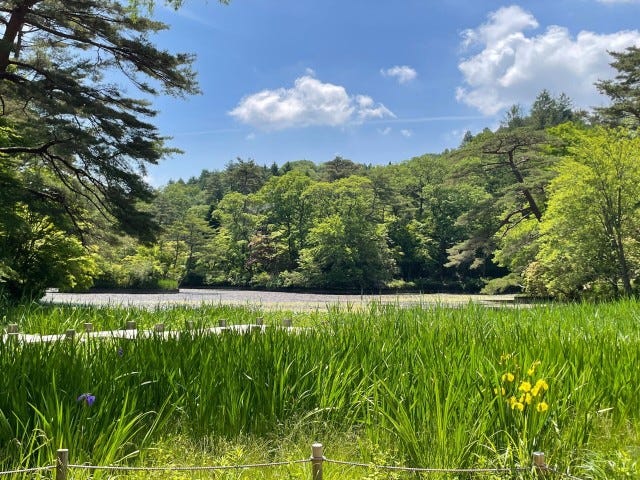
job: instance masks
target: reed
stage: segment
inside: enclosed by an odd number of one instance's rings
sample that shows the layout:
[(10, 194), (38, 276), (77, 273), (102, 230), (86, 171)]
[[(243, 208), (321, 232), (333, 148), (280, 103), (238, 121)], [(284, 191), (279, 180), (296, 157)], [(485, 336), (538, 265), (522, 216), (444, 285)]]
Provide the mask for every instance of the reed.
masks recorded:
[[(154, 311), (47, 306), (12, 312), (6, 317), (35, 332), (61, 332), (90, 320), (99, 329), (121, 326), (127, 318), (149, 326), (163, 321), (169, 328), (181, 329), (183, 334), (167, 339), (65, 341), (53, 344), (20, 344), (12, 340), (0, 344), (0, 468), (48, 463), (57, 447), (72, 446), (73, 462), (113, 463), (142, 461), (139, 452), (171, 437), (186, 438), (197, 444), (204, 439), (271, 439), (293, 430), (320, 436), (353, 437), (365, 462), (383, 457), (396, 463), (418, 466), (460, 467), (528, 465), (532, 450), (544, 450), (552, 463), (592, 472), (610, 472), (611, 444), (607, 443), (605, 459), (602, 438), (607, 435), (619, 444), (613, 453), (621, 459), (640, 448), (636, 434), (640, 426), (640, 326), (637, 302), (631, 300), (612, 304), (549, 305), (523, 309), (492, 309), (471, 305), (461, 308), (432, 307), (427, 309), (372, 305), (366, 311), (329, 310), (293, 320), (308, 327), (295, 333), (276, 327), (288, 312), (260, 312), (244, 308), (159, 309)], [(275, 328), (243, 334), (202, 335), (200, 330), (184, 331), (185, 320), (194, 318), (200, 326), (214, 326), (223, 316), (230, 323), (250, 323), (259, 315)], [(539, 379), (549, 386), (527, 400), (526, 395)], [(89, 405), (83, 393), (96, 397)]]

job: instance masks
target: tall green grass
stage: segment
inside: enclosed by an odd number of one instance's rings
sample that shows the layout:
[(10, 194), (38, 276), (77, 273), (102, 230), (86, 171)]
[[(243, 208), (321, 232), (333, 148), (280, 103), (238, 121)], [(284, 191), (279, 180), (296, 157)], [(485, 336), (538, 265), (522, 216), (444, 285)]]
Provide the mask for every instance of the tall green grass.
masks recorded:
[[(51, 463), (56, 447), (72, 447), (72, 462), (113, 463), (131, 461), (143, 449), (173, 436), (194, 439), (270, 438), (296, 428), (317, 436), (340, 433), (358, 438), (363, 461), (375, 461), (381, 452), (398, 464), (435, 467), (528, 466), (532, 450), (544, 450), (550, 463), (604, 478), (622, 462), (611, 464), (611, 457), (637, 454), (640, 419), (640, 320), (636, 301), (598, 305), (543, 306), (525, 309), (491, 309), (473, 305), (454, 309), (442, 307), (402, 309), (374, 304), (366, 312), (332, 310), (327, 314), (313, 313), (304, 319), (309, 328), (292, 333), (278, 327), (245, 334), (202, 335), (193, 330), (169, 339), (95, 340), (39, 344), (0, 343), (0, 468)], [(150, 325), (159, 321), (180, 328), (188, 317), (208, 326), (224, 316), (230, 323), (250, 323), (259, 312), (238, 308), (193, 310), (181, 308), (155, 311), (42, 307), (33, 318), (20, 319), (33, 331), (52, 332), (79, 325), (89, 317), (102, 328), (121, 327), (126, 318)], [(504, 383), (501, 376), (508, 370), (523, 378), (534, 361), (539, 361), (534, 378), (544, 378), (550, 387), (544, 398), (550, 409), (538, 413), (531, 404), (522, 412), (512, 408), (495, 389)], [(621, 443), (604, 457), (604, 438), (617, 438)], [(97, 397), (93, 406), (76, 400), (84, 392)], [(267, 321), (277, 324), (283, 313), (271, 313)], [(625, 468), (635, 474), (638, 465), (628, 461)], [(506, 354), (512, 355), (509, 365), (500, 361)]]
[(0, 302), (0, 325), (13, 323), (18, 324), (21, 333), (45, 335), (63, 333), (68, 329), (74, 329), (79, 332), (84, 331), (84, 323), (92, 323), (95, 330), (115, 330), (124, 328), (128, 321), (136, 321), (139, 328), (150, 329), (157, 323), (165, 323), (166, 329), (183, 330), (187, 321), (193, 321), (196, 326), (217, 326), (219, 321), (223, 319), (230, 324), (241, 324), (254, 323), (258, 317), (262, 317), (267, 324), (281, 324), (284, 318), (293, 319), (296, 324), (301, 325), (317, 324), (322, 313), (317, 312), (295, 313), (280, 311), (261, 311), (257, 308), (239, 307), (224, 305), (194, 307), (185, 305), (165, 306), (160, 305), (147, 308), (139, 308), (121, 305), (113, 306), (89, 306), (42, 304), (32, 303), (11, 308), (5, 307)]

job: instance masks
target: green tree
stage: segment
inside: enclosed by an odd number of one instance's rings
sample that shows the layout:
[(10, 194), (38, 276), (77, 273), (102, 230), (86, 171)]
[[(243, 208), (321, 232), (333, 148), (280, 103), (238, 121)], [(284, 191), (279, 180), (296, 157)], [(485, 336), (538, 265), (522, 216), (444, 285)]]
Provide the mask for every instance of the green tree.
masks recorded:
[(537, 96), (532, 106), (528, 120), (528, 124), (536, 130), (541, 130), (573, 120), (575, 115), (574, 115), (570, 98), (563, 93), (557, 97), (553, 97), (545, 88)]
[(219, 226), (204, 250), (201, 261), (201, 268), (206, 272), (207, 282), (240, 285), (249, 285), (254, 272), (254, 266), (249, 260), (251, 254), (252, 240), (257, 232), (262, 219), (258, 211), (258, 203), (254, 195), (244, 195), (237, 192), (233, 192), (228, 194), (220, 201), (212, 214)]
[(450, 284), (458, 281), (455, 269), (446, 267), (448, 253), (448, 249), (464, 239), (468, 228), (458, 223), (458, 218), (470, 208), (470, 187), (459, 180), (451, 181), (451, 160), (447, 156), (425, 155), (405, 162), (397, 168), (396, 187), (403, 196), (403, 200), (395, 199), (394, 218), (389, 221), (388, 230), (396, 255), (396, 259), (402, 279), (425, 284), (429, 286)]
[(323, 163), (320, 167), (320, 172), (324, 180), (331, 182), (335, 181), (339, 179), (348, 177), (352, 175), (357, 175), (361, 174), (363, 170), (363, 166), (340, 156), (336, 156), (333, 160)]
[(25, 300), (39, 299), (44, 293), (47, 287), (54, 286), (67, 290), (87, 288), (93, 284), (92, 279), (98, 272), (95, 256), (91, 251), (87, 251), (77, 239), (69, 236), (55, 226), (49, 217), (32, 211), (24, 204), (17, 204), (11, 214), (0, 218), (0, 251), (3, 255), (0, 259), (0, 290), (8, 294), (10, 299)]
[(234, 162), (230, 162), (227, 166), (224, 172), (224, 182), (228, 191), (238, 192), (244, 194), (256, 193), (265, 183), (271, 174), (269, 169), (258, 166), (253, 159), (245, 160), (238, 158)]
[(307, 176), (314, 180), (317, 180), (319, 176), (318, 173), (318, 166), (313, 162), (309, 160), (297, 160), (295, 161), (288, 161), (283, 164), (279, 171), (280, 176), (281, 175), (293, 170), (299, 171), (303, 173)]
[(153, 191), (144, 179), (146, 168), (173, 150), (165, 146), (164, 139), (149, 120), (156, 114), (147, 101), (125, 95), (123, 86), (112, 82), (127, 82), (144, 96), (164, 94), (180, 96), (198, 92), (191, 66), (192, 56), (185, 54), (173, 54), (155, 47), (149, 40), (150, 35), (168, 27), (137, 12), (126, 2), (83, 0), (56, 2), (44, 0), (14, 0), (0, 3), (0, 20), (4, 26), (0, 43), (0, 128), (8, 128), (20, 134), (7, 135), (0, 144), (0, 154), (3, 158), (2, 177), (11, 183), (12, 194), (2, 211), (18, 211), (26, 204), (31, 215), (44, 215), (57, 229), (79, 238), (85, 245), (93, 235), (102, 235), (103, 229), (95, 227), (97, 212), (123, 232), (150, 240), (157, 231), (151, 213), (139, 208), (139, 201), (152, 199)]
[(272, 177), (259, 192), (257, 197), (264, 211), (267, 230), (276, 233), (272, 239), (282, 243), (287, 253), (286, 269), (294, 270), (297, 266), (300, 249), (304, 248), (307, 234), (311, 226), (312, 199), (302, 194), (314, 181), (299, 170), (291, 170), (281, 176)]
[(371, 208), (373, 203), (374, 193), (372, 182), (367, 178), (356, 176), (350, 176), (331, 183), (321, 182), (311, 185), (303, 194), (304, 198), (313, 199), (315, 207), (314, 224), (307, 237), (307, 247), (300, 252), (300, 270), (307, 285), (328, 288), (368, 289), (382, 287), (386, 281), (390, 280), (395, 272), (395, 264), (389, 244), (386, 226), (376, 222)]
[(547, 200), (545, 188), (555, 173), (551, 167), (556, 161), (552, 148), (554, 141), (545, 130), (576, 118), (571, 106), (571, 100), (564, 94), (554, 97), (546, 90), (541, 90), (533, 103), (529, 116), (522, 115), (520, 109), (512, 108), (509, 121), (503, 122), (503, 127), (494, 133), (485, 131), (463, 150), (480, 153), (476, 160), (476, 166), (482, 166), (486, 176), (486, 184), (479, 175), (477, 185), (485, 184), (489, 197), (465, 214), (460, 221), (476, 220), (485, 217), (476, 233), (452, 249), (451, 264), (469, 258), (473, 248), (490, 255), (494, 264), (509, 270), (505, 275), (487, 279), (484, 291), (490, 293), (523, 287), (522, 274), (537, 253), (535, 238), (539, 235), (538, 227), (543, 215)]
[(640, 124), (640, 47), (632, 46), (621, 52), (610, 52), (614, 59), (611, 64), (618, 72), (614, 79), (597, 81), (596, 86), (600, 92), (608, 96), (612, 102), (610, 106), (596, 109), (610, 124), (637, 128)]
[[(150, 232), (151, 218), (135, 208), (138, 199), (151, 199), (152, 192), (143, 179), (146, 166), (155, 163), (170, 150), (163, 146), (163, 139), (152, 124), (145, 121), (156, 113), (146, 101), (124, 96), (122, 87), (103, 81), (108, 71), (116, 78), (125, 78), (146, 94), (181, 95), (198, 92), (190, 66), (191, 55), (172, 54), (154, 47), (148, 40), (149, 35), (165, 28), (164, 24), (139, 15), (133, 18), (130, 10), (119, 2), (86, 0), (55, 2), (40, 0), (18, 0), (1, 4), (0, 13), (5, 29), (0, 45), (0, 81), (2, 85), (3, 117), (10, 119), (22, 138), (22, 142), (1, 147), (0, 152), (19, 159), (21, 169), (45, 169), (62, 185), (48, 195), (48, 200), (62, 205), (69, 215), (75, 211), (67, 206), (74, 195), (83, 197), (99, 210), (115, 219), (123, 230), (134, 233)], [(82, 224), (76, 217), (77, 227)]]
[(163, 267), (163, 278), (174, 280), (179, 286), (186, 277), (188, 283), (197, 283), (201, 280), (197, 265), (206, 241), (213, 233), (213, 229), (208, 225), (207, 218), (209, 211), (209, 207), (203, 204), (201, 198), (205, 193), (195, 183), (171, 182), (159, 190), (151, 205), (151, 210), (161, 229), (157, 239), (157, 243)]
[(614, 294), (632, 295), (634, 282), (640, 272), (640, 244), (637, 237), (640, 227), (640, 208), (637, 197), (640, 180), (640, 139), (621, 128), (609, 129), (599, 127), (587, 130), (567, 125), (554, 130), (567, 144), (566, 154), (558, 168), (558, 175), (550, 184), (549, 204), (540, 227), (540, 245), (535, 264), (528, 269), (528, 279), (534, 285), (544, 285), (549, 294), (565, 297), (580, 295), (587, 289), (605, 288)]
[(485, 191), (481, 196), (476, 192), (473, 196), (476, 200), (458, 219), (458, 223), (466, 228), (469, 236), (449, 249), (449, 266), (461, 268), (466, 265), (471, 269), (483, 272), (483, 276), (501, 276), (491, 261), (494, 252), (509, 231), (528, 219), (541, 220), (546, 203), (546, 193), (545, 188), (553, 174), (552, 165), (556, 159), (548, 153), (552, 139), (546, 132), (528, 127), (508, 128), (504, 127), (495, 132), (485, 130), (452, 156), (457, 162), (451, 177)]

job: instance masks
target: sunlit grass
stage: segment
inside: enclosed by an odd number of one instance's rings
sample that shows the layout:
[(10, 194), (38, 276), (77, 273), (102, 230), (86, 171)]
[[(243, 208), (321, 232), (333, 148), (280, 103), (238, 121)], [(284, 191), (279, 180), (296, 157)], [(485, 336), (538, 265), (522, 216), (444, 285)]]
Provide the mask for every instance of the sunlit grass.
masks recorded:
[[(333, 309), (294, 315), (294, 324), (309, 327), (292, 334), (280, 327), (246, 334), (200, 335), (199, 330), (185, 331), (185, 322), (192, 319), (198, 326), (215, 326), (222, 317), (230, 324), (253, 323), (259, 315), (267, 325), (278, 325), (292, 313), (260, 311), (236, 307), (178, 308), (147, 311), (128, 308), (31, 307), (9, 311), (5, 320), (18, 322), (22, 331), (53, 333), (92, 322), (96, 330), (122, 327), (127, 320), (135, 320), (142, 329), (160, 322), (182, 334), (169, 338), (95, 340), (23, 345), (11, 340), (0, 344), (0, 468), (49, 464), (57, 448), (70, 447), (73, 463), (124, 464), (162, 464), (168, 456), (182, 464), (232, 461), (239, 463), (256, 463), (308, 457), (311, 441), (321, 440), (336, 459), (431, 467), (528, 467), (533, 450), (545, 451), (548, 463), (596, 478), (610, 478), (613, 472), (637, 473), (638, 433), (640, 426), (640, 321), (636, 301), (597, 305), (552, 305), (523, 309), (493, 309), (471, 305), (461, 308), (402, 308), (372, 304), (365, 310)], [(513, 395), (531, 391), (518, 389), (525, 380), (532, 387), (542, 378), (549, 388), (528, 407), (524, 396), (514, 403), (500, 393), (506, 371), (514, 373)], [(251, 474), (250, 478), (308, 478), (307, 465), (275, 474)], [(332, 466), (339, 475), (327, 478), (375, 478), (375, 472), (354, 472)], [(77, 400), (85, 392), (97, 397), (93, 406)], [(537, 408), (543, 398), (546, 408)], [(526, 373), (535, 364), (535, 373)]]

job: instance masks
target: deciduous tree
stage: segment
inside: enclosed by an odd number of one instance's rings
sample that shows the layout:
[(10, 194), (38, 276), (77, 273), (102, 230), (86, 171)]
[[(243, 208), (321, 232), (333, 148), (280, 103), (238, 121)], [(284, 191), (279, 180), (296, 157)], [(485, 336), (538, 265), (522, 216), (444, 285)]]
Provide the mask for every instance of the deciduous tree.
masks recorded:
[(640, 139), (621, 128), (609, 129), (599, 127), (587, 130), (568, 125), (557, 129), (557, 134), (567, 142), (566, 155), (558, 167), (558, 176), (551, 182), (549, 203), (540, 227), (540, 250), (536, 258), (537, 262), (529, 271), (530, 280), (537, 284), (543, 283), (550, 294), (567, 297), (579, 295), (587, 289), (603, 285), (611, 292), (632, 295), (633, 284), (640, 272), (640, 243), (637, 236), (640, 231), (640, 208), (637, 195), (640, 182)]

